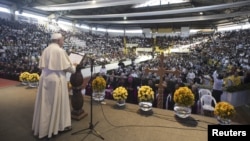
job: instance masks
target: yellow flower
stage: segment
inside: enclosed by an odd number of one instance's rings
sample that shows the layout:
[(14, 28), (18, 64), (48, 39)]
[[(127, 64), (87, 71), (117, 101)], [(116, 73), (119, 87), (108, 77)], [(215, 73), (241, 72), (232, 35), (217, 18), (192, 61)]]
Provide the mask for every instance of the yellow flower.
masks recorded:
[(149, 86), (141, 86), (138, 91), (138, 97), (139, 101), (151, 101), (151, 103), (154, 99), (154, 93), (153, 89)]
[(40, 77), (39, 74), (35, 73), (31, 73), (31, 75), (30, 73), (27, 79), (29, 82), (35, 82), (39, 81)]
[(235, 112), (234, 105), (233, 107), (230, 103), (226, 102), (218, 102), (215, 107), (214, 114), (221, 117), (222, 118), (231, 118), (235, 115), (236, 111)]
[(126, 89), (124, 87), (120, 86), (121, 87), (117, 87), (113, 92), (113, 98), (116, 100), (126, 100), (128, 95), (128, 93)]
[(30, 73), (28, 72), (24, 72), (20, 74), (19, 79), (21, 81), (28, 81), (28, 80)]
[(102, 92), (106, 87), (106, 83), (105, 79), (101, 76), (97, 76), (92, 82), (92, 87), (93, 91), (98, 92)]
[(187, 106), (191, 106), (193, 105), (195, 101), (193, 100), (195, 100), (194, 95), (191, 90), (187, 87), (181, 87), (177, 89), (174, 93), (174, 102), (180, 105)]

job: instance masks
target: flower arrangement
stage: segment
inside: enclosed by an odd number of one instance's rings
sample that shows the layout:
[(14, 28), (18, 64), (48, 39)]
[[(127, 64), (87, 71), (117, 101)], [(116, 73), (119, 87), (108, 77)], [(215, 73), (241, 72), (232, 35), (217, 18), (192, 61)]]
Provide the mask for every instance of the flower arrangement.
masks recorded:
[(35, 73), (31, 73), (31, 75), (30, 73), (27, 80), (30, 82), (38, 82), (40, 78), (39, 74)]
[(187, 87), (186, 86), (184, 87), (179, 87), (174, 93), (174, 102), (177, 104), (184, 106), (192, 106), (194, 104), (195, 100), (194, 95), (191, 90)]
[(146, 86), (141, 86), (138, 91), (138, 97), (139, 101), (151, 101), (151, 103), (154, 99), (154, 93), (153, 89), (149, 86), (148, 86), (144, 85)]
[(28, 72), (24, 72), (20, 74), (19, 79), (21, 81), (28, 81), (28, 80), (30, 73)]
[(93, 91), (98, 92), (102, 92), (106, 87), (106, 80), (101, 76), (97, 76), (92, 82), (92, 87)]
[(232, 118), (235, 114), (236, 112), (234, 106), (233, 107), (230, 103), (226, 102), (218, 102), (215, 106), (214, 114), (224, 119), (228, 119)]
[(117, 87), (113, 92), (113, 98), (116, 100), (126, 100), (128, 95), (128, 93), (126, 89), (124, 87), (120, 86), (121, 87)]

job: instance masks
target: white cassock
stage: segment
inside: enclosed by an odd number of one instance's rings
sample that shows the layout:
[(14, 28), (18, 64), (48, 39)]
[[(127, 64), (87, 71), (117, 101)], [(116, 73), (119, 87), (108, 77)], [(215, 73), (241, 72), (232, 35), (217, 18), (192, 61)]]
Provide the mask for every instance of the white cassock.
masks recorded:
[(75, 73), (75, 68), (70, 61), (65, 51), (61, 48), (60, 48), (58, 44), (52, 43), (46, 48), (44, 50), (41, 56), (39, 64), (39, 68), (42, 69), (42, 73), (40, 77), (38, 90), (37, 92), (34, 110), (32, 129), (34, 131), (34, 135), (40, 138), (46, 137), (46, 135), (49, 139), (52, 135), (57, 135), (59, 131), (63, 131), (67, 127), (71, 126), (71, 116), (69, 96), (66, 76), (66, 72)]

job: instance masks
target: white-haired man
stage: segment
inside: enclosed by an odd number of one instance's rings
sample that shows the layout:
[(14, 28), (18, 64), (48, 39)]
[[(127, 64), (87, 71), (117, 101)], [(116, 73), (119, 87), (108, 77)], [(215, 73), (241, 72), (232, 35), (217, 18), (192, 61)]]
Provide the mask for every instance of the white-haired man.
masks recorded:
[(62, 48), (64, 43), (64, 37), (59, 33), (55, 33), (51, 35), (51, 43), (43, 51), (41, 57), (39, 61), (39, 67), (42, 71), (39, 82), (39, 85), (37, 93), (36, 98), (33, 117), (32, 130), (34, 131), (34, 135), (41, 139), (45, 137), (50, 138), (54, 135), (57, 135), (61, 131), (66, 131), (71, 130), (71, 116), (69, 96), (67, 88), (66, 72), (74, 73), (76, 64), (72, 64), (68, 57), (68, 56), (64, 49)]

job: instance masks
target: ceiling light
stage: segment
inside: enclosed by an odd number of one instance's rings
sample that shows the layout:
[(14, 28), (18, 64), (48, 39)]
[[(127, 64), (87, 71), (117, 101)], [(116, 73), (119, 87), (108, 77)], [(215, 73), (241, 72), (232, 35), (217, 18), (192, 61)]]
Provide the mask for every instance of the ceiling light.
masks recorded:
[(190, 0), (145, 0), (145, 2), (143, 3), (138, 4), (132, 7), (136, 8), (145, 7), (161, 5), (165, 5), (174, 4), (183, 3), (190, 2)]

